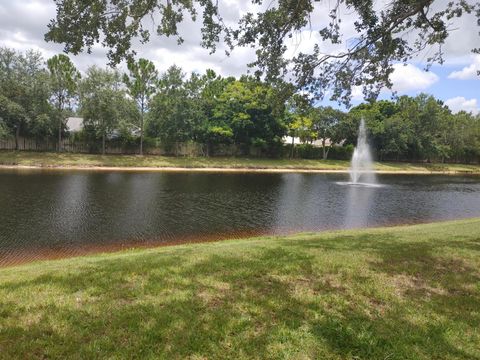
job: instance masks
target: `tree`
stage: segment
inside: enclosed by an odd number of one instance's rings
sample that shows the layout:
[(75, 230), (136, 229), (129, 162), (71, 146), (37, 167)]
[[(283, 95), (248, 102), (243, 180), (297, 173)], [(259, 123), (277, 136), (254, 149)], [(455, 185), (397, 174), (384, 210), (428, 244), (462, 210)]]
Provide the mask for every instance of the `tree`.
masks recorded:
[(195, 139), (206, 144), (206, 154), (209, 155), (213, 153), (214, 146), (220, 144), (227, 144), (233, 142), (233, 133), (232, 129), (225, 119), (219, 117), (215, 117), (215, 110), (219, 99), (228, 85), (236, 80), (233, 76), (225, 78), (216, 74), (212, 69), (207, 69), (206, 73), (200, 78), (200, 92), (198, 100), (200, 105), (200, 112), (203, 119), (197, 123), (195, 133)]
[(456, 114), (451, 114), (448, 120), (448, 130), (446, 133), (446, 139), (450, 149), (450, 158), (456, 161), (463, 161), (468, 162), (480, 156), (480, 117), (471, 115), (473, 114), (462, 111)]
[(6, 125), (4, 121), (0, 115), (0, 139), (7, 137), (8, 133), (8, 130)]
[(22, 106), (10, 100), (4, 96), (0, 94), (0, 120), (3, 126), (10, 129), (15, 135), (15, 149), (18, 150), (19, 146), (19, 136), (22, 126), (26, 123), (27, 119), (25, 112)]
[(56, 132), (57, 125), (55, 117), (53, 117), (48, 113), (43, 113), (36, 116), (30, 124), (29, 130), (30, 134), (34, 136), (36, 140), (43, 140), (54, 137)]
[(80, 106), (81, 112), (84, 118), (84, 124), (93, 128), (94, 132), (102, 139), (102, 154), (105, 154), (106, 139), (119, 125), (122, 115), (122, 103), (127, 101), (125, 92), (122, 88), (122, 81), (120, 73), (115, 70), (101, 69), (94, 66), (87, 69), (86, 78), (80, 83)]
[(125, 74), (124, 77), (124, 81), (128, 89), (130, 95), (137, 103), (140, 113), (140, 155), (143, 155), (144, 125), (144, 117), (149, 108), (151, 98), (156, 91), (156, 87), (158, 79), (158, 73), (154, 65), (151, 61), (142, 58), (137, 61), (139, 62), (130, 61), (128, 64), (129, 75)]
[(20, 55), (14, 50), (6, 48), (0, 48), (0, 117), (2, 124), (2, 129), (6, 136), (9, 133), (15, 135), (15, 148), (18, 150), (20, 131), (27, 121), (25, 109), (17, 102), (23, 97), (25, 93), (19, 72), (20, 66)]
[(15, 50), (4, 47), (0, 47), (0, 91), (2, 94), (10, 99), (14, 98), (17, 93), (19, 93), (16, 88), (18, 84), (18, 73), (17, 71), (19, 67), (19, 54)]
[(299, 114), (293, 114), (291, 120), (288, 125), (288, 135), (292, 137), (291, 152), (290, 156), (292, 159), (294, 155), (295, 143), (295, 138), (299, 138), (303, 142), (313, 139), (314, 133), (312, 125), (313, 125), (311, 117)]
[(51, 114), (51, 107), (48, 100), (49, 100), (51, 94), (51, 90), (49, 82), (49, 75), (44, 66), (44, 60), (42, 56), (38, 51), (29, 50), (19, 57), (20, 63), (19, 69), (20, 82), (24, 89), (23, 99), (19, 100), (19, 103), (24, 107), (29, 118), (32, 124), (34, 124), (36, 119), (41, 116), (46, 116)]
[(149, 134), (161, 139), (163, 143), (168, 145), (177, 142), (181, 142), (193, 139), (193, 120), (192, 115), (193, 105), (184, 79), (185, 75), (180, 68), (176, 66), (172, 66), (162, 75), (158, 83), (158, 90), (156, 94), (153, 98), (149, 114), (148, 129)]
[(400, 159), (408, 156), (409, 146), (413, 141), (414, 135), (412, 123), (409, 119), (402, 116), (403, 113), (397, 112), (386, 118), (384, 128), (384, 140), (382, 146), (379, 150), (381, 160), (388, 159), (393, 159), (399, 161)]
[(268, 148), (272, 149), (282, 142), (282, 138), (285, 133), (286, 129), (283, 122), (280, 118), (273, 116), (274, 102), (274, 92), (272, 88), (268, 86), (250, 78), (244, 77), (239, 81), (235, 81), (228, 84), (218, 98), (214, 110), (213, 116), (218, 124), (225, 123), (233, 131), (233, 143), (253, 145), (257, 147), (266, 149)]
[(63, 54), (58, 54), (47, 60), (47, 64), (50, 74), (50, 81), (52, 94), (51, 99), (52, 104), (55, 109), (55, 114), (57, 118), (58, 130), (58, 151), (61, 151), (62, 137), (62, 133), (65, 127), (66, 110), (70, 108), (77, 95), (77, 87), (81, 76), (79, 72), (71, 61), (69, 57)]
[(350, 118), (347, 122), (348, 126), (342, 126), (342, 130), (346, 139), (347, 143), (355, 144), (358, 136), (357, 130), (362, 118), (365, 120), (368, 130), (370, 143), (376, 155), (382, 157), (382, 149), (384, 149), (386, 140), (386, 120), (396, 112), (395, 103), (385, 100), (379, 101), (372, 101), (368, 103), (363, 103), (350, 109), (348, 116)]
[(450, 110), (444, 106), (442, 102), (427, 94), (420, 94), (414, 98), (405, 96), (400, 97), (397, 103), (399, 108), (399, 115), (407, 122), (411, 132), (415, 136), (411, 136), (409, 146), (409, 157), (415, 159), (425, 159), (429, 162), (439, 158), (444, 159), (448, 157), (449, 148), (446, 139), (446, 131), (448, 131), (448, 119), (450, 116)]
[[(321, 139), (322, 143), (322, 147), (323, 159), (327, 159), (329, 151), (332, 145), (336, 142), (342, 140), (340, 134), (338, 134), (338, 125), (342, 120), (344, 113), (329, 106), (330, 107), (320, 107), (313, 109), (311, 115), (313, 124), (312, 125), (315, 135), (316, 139)], [(326, 142), (328, 139), (330, 142), (330, 146), (326, 147)]]
[(297, 93), (292, 95), (287, 102), (287, 107), (285, 108), (286, 116), (285, 115), (288, 134), (292, 140), (290, 157), (293, 158), (295, 150), (295, 138), (300, 138), (303, 140), (310, 138), (311, 139), (314, 135), (312, 127), (313, 124), (310, 115), (312, 108), (311, 101), (306, 94), (301, 94)]
[(218, 99), (225, 89), (226, 86), (236, 80), (234, 77), (230, 77), (224, 78), (222, 76), (218, 75), (211, 69), (207, 69), (205, 74), (201, 78), (202, 85), (200, 91), (201, 101), (204, 113), (209, 120), (213, 118), (214, 109), (218, 100)]
[(43, 66), (43, 59), (40, 53), (30, 50), (23, 54), (7, 48), (0, 48), (0, 93), (4, 98), (2, 102), (4, 111), (10, 113), (8, 124), (4, 126), (11, 131), (15, 136), (17, 147), (20, 135), (28, 135), (32, 133), (34, 127), (36, 130), (41, 124), (46, 125), (41, 121), (37, 124), (37, 120), (46, 117), (50, 112), (50, 107), (48, 103), (49, 96), (48, 75)]
[[(84, 50), (90, 52), (94, 44), (100, 42), (109, 49), (108, 55), (113, 65), (124, 59), (132, 59), (136, 54), (131, 48), (132, 41), (138, 37), (142, 43), (149, 41), (151, 36), (149, 24), (144, 20), (150, 18), (158, 21), (157, 34), (163, 36), (175, 36), (181, 44), (178, 24), (188, 15), (195, 20), (199, 12), (203, 20), (202, 35), (202, 46), (215, 52), (219, 42), (224, 42), (228, 54), (237, 47), (257, 47), (256, 59), (251, 65), (256, 68), (256, 75), (264, 75), (267, 81), (274, 82), (293, 70), (294, 80), (298, 89), (308, 90), (321, 99), (329, 90), (333, 100), (349, 103), (353, 86), (363, 86), (366, 99), (374, 99), (384, 86), (391, 87), (390, 76), (395, 62), (407, 62), (429, 46), (428, 64), (443, 62), (442, 45), (456, 26), (451, 26), (455, 19), (471, 13), (474, 22), (480, 20), (480, 2), (472, 0), (454, 0), (447, 2), (428, 0), (393, 0), (380, 7), (371, 0), (336, 0), (330, 8), (329, 20), (318, 29), (319, 39), (312, 51), (298, 54), (293, 57), (288, 57), (288, 40), (303, 30), (309, 30), (310, 20), (324, 1), (310, 0), (251, 0), (251, 4), (256, 11), (248, 12), (240, 18), (237, 24), (224, 20), (217, 1), (211, 0), (184, 1), (180, 0), (159, 1), (121, 0), (116, 1), (92, 0), (87, 3), (82, 0), (57, 0), (57, 16), (48, 24), (49, 29), (45, 36), (46, 40), (65, 44), (65, 51), (77, 54)], [(347, 21), (342, 21), (346, 13), (356, 20), (353, 25), (356, 34), (345, 36)], [(474, 48), (474, 52), (480, 52), (480, 48)]]
[[(204, 75), (193, 72), (188, 79), (177, 66), (173, 66), (163, 75), (159, 85), (160, 93), (155, 100), (157, 104), (162, 100), (166, 117), (159, 113), (163, 110), (156, 109), (158, 116), (168, 120), (163, 122), (164, 130), (157, 129), (164, 142), (179, 141), (195, 141), (205, 145), (205, 154), (208, 156), (213, 153), (214, 145), (231, 142), (233, 135), (232, 131), (223, 119), (214, 119), (214, 110), (218, 99), (225, 87), (234, 78), (223, 78), (208, 68)], [(170, 110), (177, 109), (175, 114)]]

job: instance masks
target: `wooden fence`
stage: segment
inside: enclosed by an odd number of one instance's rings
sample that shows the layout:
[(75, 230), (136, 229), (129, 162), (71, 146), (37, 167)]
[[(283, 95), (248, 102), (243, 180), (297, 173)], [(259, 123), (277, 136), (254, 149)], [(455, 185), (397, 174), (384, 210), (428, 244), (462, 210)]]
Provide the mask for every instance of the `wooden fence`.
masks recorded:
[[(187, 156), (191, 157), (214, 156), (241, 156), (264, 157), (289, 157), (291, 152), (289, 143), (276, 153), (265, 153), (261, 149), (246, 145), (224, 144), (219, 144), (212, 146), (195, 142), (175, 143), (166, 145), (158, 144), (149, 144), (148, 142), (144, 144), (144, 153), (152, 155)], [(97, 154), (101, 153), (101, 142), (92, 142), (77, 140), (70, 138), (66, 138), (62, 140), (61, 151), (71, 153), (82, 153)], [(28, 151), (49, 152), (58, 151), (58, 141), (46, 139), (39, 140), (21, 137), (18, 142), (18, 150), (23, 151)], [(138, 145), (123, 145), (113, 141), (107, 141), (106, 146), (106, 154), (138, 154), (139, 150)], [(475, 155), (452, 159), (430, 159), (434, 162), (463, 163), (477, 164), (480, 163), (480, 158)], [(294, 157), (301, 158), (322, 159), (322, 150), (319, 148), (315, 148), (307, 153), (302, 153), (297, 146)], [(344, 160), (350, 159), (352, 153), (346, 152), (342, 149), (333, 148), (329, 154), (329, 159)], [(14, 137), (6, 139), (0, 139), (0, 150), (16, 150), (16, 143)], [(386, 156), (381, 161), (404, 162), (415, 162), (424, 163), (425, 159), (410, 159), (402, 157), (390, 157)]]
[[(35, 151), (45, 152), (46, 151), (58, 151), (58, 140), (48, 140), (50, 139), (40, 140), (20, 137), (18, 141), (18, 149), (17, 144), (14, 138), (0, 139), (0, 150), (12, 150)], [(87, 153), (90, 152), (90, 147), (88, 143), (82, 142), (76, 142), (68, 138), (63, 140), (61, 145), (62, 151), (69, 152)]]
[[(154, 155), (191, 156), (223, 156), (260, 155), (256, 149), (247, 146), (233, 145), (235, 144), (208, 146), (205, 144), (190, 142), (184, 143), (175, 143), (166, 145), (158, 144), (152, 145), (148, 144), (144, 144), (144, 153)], [(20, 137), (18, 143), (18, 148), (14, 138), (0, 139), (0, 150), (11, 150), (28, 151), (49, 152), (58, 151), (58, 141), (46, 139), (42, 140)], [(76, 153), (88, 153), (97, 154), (102, 152), (101, 142), (91, 142), (75, 140), (70, 138), (62, 139), (61, 148), (61, 152)], [(116, 142), (107, 141), (105, 150), (106, 154), (136, 154), (140, 151), (138, 145), (123, 145)]]

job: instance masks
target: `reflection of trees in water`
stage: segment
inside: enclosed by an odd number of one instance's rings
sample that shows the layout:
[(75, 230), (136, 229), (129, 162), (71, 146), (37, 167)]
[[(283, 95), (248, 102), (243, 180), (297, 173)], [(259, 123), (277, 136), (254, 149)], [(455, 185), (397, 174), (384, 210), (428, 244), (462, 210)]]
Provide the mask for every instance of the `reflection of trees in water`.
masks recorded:
[(63, 249), (67, 252), (82, 247), (173, 242), (184, 238), (194, 239), (226, 238), (267, 233), (280, 233), (323, 230), (331, 228), (377, 226), (476, 216), (480, 215), (480, 181), (476, 178), (435, 177), (385, 176), (378, 179), (386, 186), (378, 188), (339, 186), (339, 180), (347, 180), (345, 174), (255, 174), (182, 173), (78, 172), (61, 173), (57, 171), (14, 174), (3, 173), (0, 185), (0, 238), (0, 251), (32, 251), (36, 249)]
[[(278, 195), (275, 199), (275, 227), (271, 230), (276, 233), (285, 233), (305, 231), (320, 231), (335, 228), (343, 227), (343, 217), (345, 213), (345, 201), (342, 193), (338, 191), (335, 181), (332, 181), (332, 176), (321, 174), (283, 174), (281, 186), (279, 186)], [(335, 175), (333, 179), (338, 179)]]
[(164, 179), (160, 189), (152, 189), (148, 190), (154, 200), (150, 210), (154, 212), (155, 217), (151, 225), (154, 230), (150, 235), (160, 241), (165, 240), (173, 240), (177, 237), (194, 236), (210, 236), (214, 237), (218, 234), (230, 234), (231, 238), (244, 232), (263, 231), (270, 228), (274, 213), (273, 206), (274, 200), (277, 196), (278, 183), (281, 178), (276, 174), (253, 174), (177, 173), (162, 174)]
[(292, 227), (301, 228), (301, 224), (298, 223), (298, 218), (304, 211), (306, 207), (304, 202), (309, 198), (305, 195), (309, 193), (310, 187), (305, 182), (305, 177), (300, 174), (282, 174), (281, 177), (282, 180), (277, 189), (277, 196), (274, 200), (274, 224), (271, 229), (272, 232), (277, 233), (282, 233), (287, 229), (292, 231)]
[(90, 209), (87, 205), (91, 194), (91, 189), (89, 189), (92, 177), (84, 174), (76, 174), (76, 176), (63, 175), (58, 177), (61, 181), (59, 180), (49, 205), (51, 212), (51, 224), (50, 228), (52, 240), (56, 241), (63, 236), (69, 238), (77, 236), (84, 230)]

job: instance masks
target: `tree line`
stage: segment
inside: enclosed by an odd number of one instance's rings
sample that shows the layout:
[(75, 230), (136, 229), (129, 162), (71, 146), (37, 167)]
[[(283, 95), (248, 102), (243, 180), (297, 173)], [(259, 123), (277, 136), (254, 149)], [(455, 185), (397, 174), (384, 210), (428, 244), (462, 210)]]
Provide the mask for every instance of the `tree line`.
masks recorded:
[[(319, 106), (308, 92), (298, 92), (293, 85), (282, 82), (268, 84), (253, 76), (223, 77), (208, 69), (204, 74), (186, 72), (174, 65), (161, 74), (151, 61), (145, 59), (129, 62), (126, 74), (114, 68), (91, 67), (82, 75), (65, 54), (56, 55), (46, 61), (35, 51), (20, 53), (8, 48), (0, 48), (0, 137), (14, 137), (18, 143), (20, 137), (56, 140), (60, 152), (63, 137), (74, 136), (80, 140), (98, 141), (104, 154), (108, 142), (115, 141), (123, 145), (138, 146), (138, 153), (143, 154), (145, 146), (158, 142), (167, 147), (179, 142), (192, 142), (204, 144), (208, 154), (213, 154), (217, 145), (232, 144), (256, 148), (266, 156), (294, 156), (327, 158), (333, 154), (348, 154), (355, 145), (359, 121), (363, 117), (366, 121), (371, 142), (378, 160), (451, 161), (478, 161), (480, 157), (480, 117), (466, 112), (454, 113), (438, 99), (424, 93), (414, 97), (402, 96), (392, 100), (370, 101), (344, 111), (327, 106)], [(74, 114), (83, 118), (83, 130), (74, 135), (68, 133), (66, 119)], [(303, 145), (284, 144), (286, 135), (303, 140)]]

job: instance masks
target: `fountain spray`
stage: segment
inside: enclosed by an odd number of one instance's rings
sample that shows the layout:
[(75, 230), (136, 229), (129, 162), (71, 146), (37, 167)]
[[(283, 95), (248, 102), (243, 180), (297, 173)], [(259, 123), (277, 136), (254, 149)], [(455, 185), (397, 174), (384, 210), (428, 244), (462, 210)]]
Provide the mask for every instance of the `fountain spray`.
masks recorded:
[(350, 179), (353, 184), (376, 184), (376, 178), (375, 174), (373, 170), (373, 163), (371, 154), (370, 147), (367, 140), (367, 133), (364, 119), (362, 118), (360, 123), (357, 142), (357, 145), (354, 150), (351, 162), (350, 172)]

